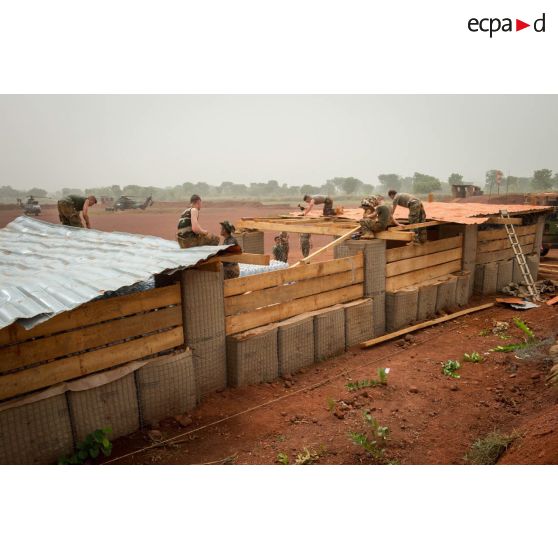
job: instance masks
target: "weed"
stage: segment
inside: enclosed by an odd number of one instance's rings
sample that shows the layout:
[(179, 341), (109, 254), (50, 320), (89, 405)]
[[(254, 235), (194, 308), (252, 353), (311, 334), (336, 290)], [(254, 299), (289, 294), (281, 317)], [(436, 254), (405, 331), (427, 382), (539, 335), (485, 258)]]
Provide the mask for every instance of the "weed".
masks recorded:
[(451, 359), (445, 362), (442, 362), (442, 373), (446, 376), (458, 379), (460, 378), (460, 375), (455, 372), (461, 368), (460, 362)]
[(377, 370), (378, 380), (368, 379), (370, 380), (364, 380), (353, 382), (349, 382), (346, 386), (349, 391), (354, 391), (368, 387), (376, 387), (382, 385), (387, 385), (387, 376), (389, 372), (389, 368), (378, 368)]
[(84, 441), (77, 445), (77, 451), (69, 457), (63, 457), (59, 459), (58, 464), (65, 465), (76, 465), (83, 464), (90, 460), (98, 457), (101, 451), (107, 457), (111, 455), (112, 449), (112, 444), (106, 435), (111, 434), (112, 430), (109, 426), (108, 428), (99, 429), (87, 435)]
[(467, 362), (478, 363), (483, 362), (484, 358), (477, 352), (472, 352), (471, 354), (465, 353), (464, 354), (463, 360)]
[(479, 336), (487, 336), (491, 334), (491, 330), (486, 328), (484, 329), (483, 329), (479, 332)]
[(511, 352), (522, 349), (526, 348), (528, 345), (525, 343), (517, 343), (513, 344), (505, 345), (500, 345), (490, 350), (493, 352)]
[(283, 465), (288, 465), (289, 463), (289, 458), (287, 454), (280, 452), (282, 453), (278, 453), (276, 459), (276, 463)]
[(365, 425), (369, 427), (369, 433), (359, 432), (349, 432), (349, 439), (355, 444), (363, 447), (370, 456), (375, 459), (379, 459), (383, 457), (384, 453), (384, 446), (389, 437), (389, 428), (386, 426), (381, 426), (370, 414), (365, 412), (363, 416)]
[(524, 333), (526, 337), (522, 343), (514, 343), (506, 345), (500, 345), (490, 350), (496, 352), (512, 352), (524, 349), (537, 342), (536, 337), (534, 333), (523, 321), (516, 317), (513, 320), (514, 325)]
[(523, 321), (516, 317), (514, 317), (513, 320), (514, 324), (527, 336), (528, 343), (530, 340), (531, 342), (535, 340), (535, 335), (533, 332)]
[(328, 397), (327, 402), (327, 409), (330, 413), (334, 411), (336, 407), (336, 400), (330, 397)]
[(479, 438), (473, 443), (471, 448), (464, 458), (472, 464), (483, 465), (494, 465), (507, 449), (513, 440), (517, 438), (517, 434), (504, 435), (494, 431), (483, 438)]
[(318, 461), (320, 457), (318, 453), (314, 449), (303, 448), (303, 451), (297, 455), (295, 460), (295, 464), (300, 465), (305, 465), (312, 464)]

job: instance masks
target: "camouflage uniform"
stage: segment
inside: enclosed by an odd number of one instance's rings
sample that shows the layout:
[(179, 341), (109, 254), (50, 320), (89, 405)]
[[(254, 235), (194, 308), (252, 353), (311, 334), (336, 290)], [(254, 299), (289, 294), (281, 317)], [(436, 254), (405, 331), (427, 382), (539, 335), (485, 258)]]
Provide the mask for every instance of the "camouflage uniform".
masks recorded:
[[(416, 224), (426, 222), (426, 214), (422, 202), (417, 198), (409, 194), (401, 193), (395, 196), (393, 200), (393, 205), (394, 209), (398, 205), (409, 209), (409, 224)], [(422, 227), (421, 229), (415, 229), (415, 242), (425, 243), (427, 239), (427, 231)]]
[(60, 222), (64, 225), (83, 228), (83, 224), (80, 215), (86, 200), (86, 198), (82, 196), (70, 195), (58, 201), (57, 206), (58, 206), (59, 218)]
[(308, 233), (301, 233), (300, 236), (300, 244), (303, 257), (307, 257), (309, 254), (312, 246), (311, 243), (311, 235)]
[(335, 215), (335, 211), (333, 209), (333, 201), (330, 197), (326, 196), (321, 196), (315, 195), (317, 196), (312, 196), (313, 202), (314, 200), (314, 205), (319, 205), (324, 204), (323, 211), (323, 216), (330, 216)]
[(389, 225), (391, 218), (391, 212), (389, 207), (385, 205), (376, 205), (379, 201), (373, 196), (370, 198), (366, 198), (362, 200), (361, 205), (364, 209), (364, 213), (363, 217), (359, 222), (361, 226), (361, 238), (375, 238), (373, 233), (378, 232), (385, 231)]
[(177, 240), (181, 248), (188, 248), (207, 245), (219, 245), (219, 238), (211, 233), (206, 233), (202, 234), (194, 233), (192, 228), (191, 213), (192, 208), (190, 207), (182, 213), (181, 217), (178, 223), (178, 227)]
[[(223, 265), (224, 275), (224, 279), (228, 279), (235, 278), (239, 277), (240, 273), (239, 263), (225, 262)], [(234, 245), (239, 246), (237, 239), (231, 235), (225, 238), (223, 244), (226, 245)]]
[(274, 245), (273, 250), (273, 258), (278, 261), (287, 262), (287, 258), (285, 252), (284, 245), (285, 244), (281, 243), (278, 245)]
[(283, 246), (284, 253), (285, 255), (285, 260), (283, 261), (288, 261), (289, 249), (289, 240), (288, 233), (282, 231), (281, 236), (281, 243)]

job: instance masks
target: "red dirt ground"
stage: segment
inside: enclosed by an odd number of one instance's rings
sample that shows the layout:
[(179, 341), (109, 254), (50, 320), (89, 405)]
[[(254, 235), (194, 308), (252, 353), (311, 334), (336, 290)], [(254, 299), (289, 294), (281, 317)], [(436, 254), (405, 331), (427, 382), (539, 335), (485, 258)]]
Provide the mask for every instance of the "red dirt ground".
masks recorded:
[[(163, 440), (180, 436), (173, 442), (131, 455), (116, 462), (130, 464), (204, 464), (228, 460), (241, 464), (274, 464), (278, 453), (287, 453), (291, 464), (305, 447), (316, 450), (321, 464), (346, 464), (375, 463), (347, 438), (349, 431), (366, 432), (362, 416), (366, 409), (391, 431), (386, 447), (385, 460), (402, 464), (462, 464), (466, 453), (475, 440), (493, 431), (520, 433), (501, 463), (558, 463), (558, 391), (545, 384), (545, 375), (551, 366), (544, 356), (521, 361), (512, 354), (486, 353), (484, 364), (463, 363), (463, 353), (476, 351), (482, 354), (503, 342), (497, 335), (479, 336), (481, 330), (493, 327), (493, 320), (508, 321), (519, 313), (500, 306), (417, 332), (409, 344), (394, 340), (368, 350), (355, 349), (338, 357), (310, 367), (292, 377), (292, 383), (283, 379), (267, 384), (225, 390), (207, 397), (192, 413), (192, 424), (184, 428), (171, 418), (157, 426)], [(544, 305), (521, 315), (540, 338), (554, 338), (558, 327), (558, 308)], [(144, 431), (116, 441), (111, 460), (151, 445), (148, 432)], [(377, 367), (389, 367), (388, 385), (348, 392), (346, 382), (375, 378)], [(440, 362), (451, 358), (462, 361), (461, 379), (446, 378), (441, 372)], [(338, 410), (344, 409), (340, 419), (327, 408), (334, 399)], [(519, 330), (510, 326), (512, 337), (507, 343), (520, 339)], [(472, 305), (487, 301), (476, 299)]]
[[(103, 207), (94, 207), (90, 214), (91, 223), (93, 228), (104, 231), (116, 231), (158, 236), (170, 240), (175, 240), (176, 230), (179, 215), (188, 205), (184, 203), (172, 202), (157, 202), (153, 206), (144, 211), (139, 209), (115, 213), (105, 211)], [(246, 202), (246, 204), (229, 204), (225, 207), (209, 202), (201, 211), (201, 222), (204, 227), (218, 235), (220, 231), (220, 222), (226, 219), (234, 223), (242, 217), (265, 217), (285, 214), (296, 209), (287, 205), (275, 205), (261, 206), (261, 204)], [(4, 208), (0, 205), (0, 227), (3, 227), (22, 214), (20, 208)], [(289, 262), (293, 263), (302, 257), (299, 241), (298, 234), (290, 233), (290, 243)], [(59, 223), (56, 205), (42, 207), (42, 213), (39, 218), (52, 223)], [(334, 239), (329, 236), (322, 236), (312, 235), (312, 249), (316, 250)], [(271, 254), (275, 236), (280, 233), (266, 232), (264, 236), (264, 245), (265, 253)], [(316, 261), (332, 259), (332, 251), (328, 250), (319, 256)]]

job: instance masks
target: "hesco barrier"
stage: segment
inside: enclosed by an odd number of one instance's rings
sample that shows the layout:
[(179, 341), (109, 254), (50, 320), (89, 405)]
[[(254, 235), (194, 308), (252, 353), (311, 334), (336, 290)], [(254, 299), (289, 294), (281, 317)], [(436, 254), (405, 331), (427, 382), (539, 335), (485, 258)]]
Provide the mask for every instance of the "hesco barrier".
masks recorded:
[(300, 369), (314, 364), (314, 323), (313, 316), (309, 314), (303, 314), (301, 315), (278, 323), (278, 337), (277, 339), (279, 375), (284, 376), (295, 373)]
[(370, 299), (364, 299), (345, 304), (345, 348), (347, 349), (352, 346), (370, 339), (374, 337), (373, 310), (373, 301)]

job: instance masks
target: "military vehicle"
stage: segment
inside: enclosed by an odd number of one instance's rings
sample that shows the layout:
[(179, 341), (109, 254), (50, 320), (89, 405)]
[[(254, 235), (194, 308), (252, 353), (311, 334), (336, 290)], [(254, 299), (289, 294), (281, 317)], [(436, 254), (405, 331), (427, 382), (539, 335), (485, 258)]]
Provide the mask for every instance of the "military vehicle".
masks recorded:
[(148, 207), (152, 206), (153, 204), (152, 196), (148, 196), (143, 202), (138, 201), (129, 196), (120, 196), (116, 201), (112, 207), (106, 207), (105, 209), (108, 211), (123, 211), (129, 209), (140, 209), (144, 210)]
[(41, 207), (39, 203), (33, 196), (29, 196), (26, 202), (24, 203), (18, 197), (17, 201), (20, 208), (21, 207), (25, 215), (30, 215), (37, 216), (41, 214)]

